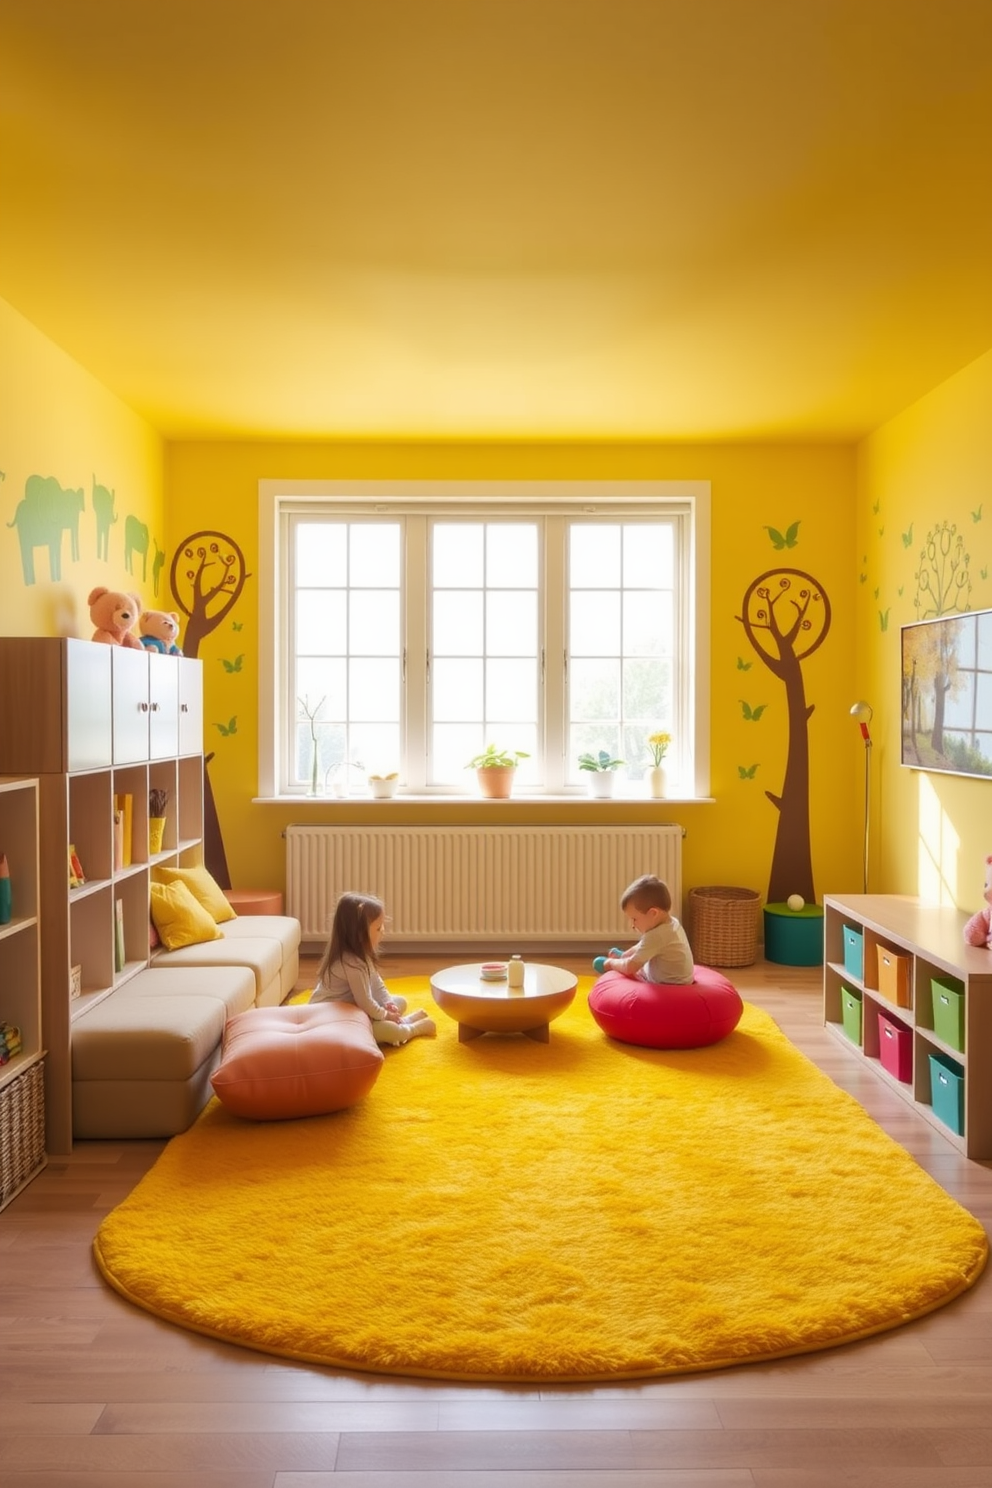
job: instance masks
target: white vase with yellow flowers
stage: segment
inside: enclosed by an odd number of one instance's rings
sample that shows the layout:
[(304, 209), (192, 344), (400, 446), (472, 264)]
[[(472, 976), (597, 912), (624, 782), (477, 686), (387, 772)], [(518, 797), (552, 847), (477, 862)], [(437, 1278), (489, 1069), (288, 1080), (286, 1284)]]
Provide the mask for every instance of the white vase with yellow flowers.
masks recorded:
[(658, 731), (649, 736), (647, 742), (652, 755), (653, 764), (648, 773), (648, 781), (650, 796), (654, 799), (662, 799), (666, 796), (667, 782), (667, 773), (663, 762), (666, 756), (671, 743), (671, 736), (669, 732)]

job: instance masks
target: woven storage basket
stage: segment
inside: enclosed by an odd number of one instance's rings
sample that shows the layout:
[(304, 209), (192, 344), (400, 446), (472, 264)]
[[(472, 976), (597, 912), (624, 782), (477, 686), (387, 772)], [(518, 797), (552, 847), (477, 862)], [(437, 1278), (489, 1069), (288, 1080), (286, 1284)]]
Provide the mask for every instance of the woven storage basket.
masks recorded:
[(43, 1061), (38, 1060), (17, 1077), (0, 1089), (0, 1209), (4, 1206), (45, 1163), (44, 1095)]
[(718, 967), (750, 966), (757, 958), (760, 894), (750, 889), (718, 886), (692, 889), (689, 894), (690, 922), (690, 937), (694, 959), (699, 964)]

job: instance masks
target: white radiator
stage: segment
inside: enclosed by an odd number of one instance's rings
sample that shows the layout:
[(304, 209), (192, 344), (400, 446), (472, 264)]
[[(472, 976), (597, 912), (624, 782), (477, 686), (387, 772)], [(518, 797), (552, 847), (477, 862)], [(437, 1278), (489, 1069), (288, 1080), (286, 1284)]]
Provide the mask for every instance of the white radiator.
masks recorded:
[(618, 902), (623, 889), (641, 873), (656, 873), (670, 885), (675, 913), (681, 912), (681, 825), (634, 827), (361, 827), (291, 825), (286, 829), (287, 911), (301, 921), (303, 940), (326, 942), (336, 899), (344, 891), (374, 893), (386, 905), (388, 941), (395, 946), (437, 942), (530, 947), (592, 943), (608, 950), (614, 936), (630, 933)]

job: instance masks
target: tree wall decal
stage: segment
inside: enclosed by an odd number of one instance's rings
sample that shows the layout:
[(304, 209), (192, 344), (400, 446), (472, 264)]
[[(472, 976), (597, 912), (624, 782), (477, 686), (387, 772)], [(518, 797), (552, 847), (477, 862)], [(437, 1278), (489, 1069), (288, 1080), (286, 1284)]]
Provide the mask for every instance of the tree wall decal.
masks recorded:
[(798, 569), (776, 568), (757, 577), (746, 591), (739, 620), (753, 649), (773, 674), (783, 683), (786, 693), (788, 728), (787, 762), (781, 794), (765, 793), (779, 813), (767, 898), (769, 902), (780, 903), (796, 892), (809, 903), (815, 902), (810, 833), (808, 721), (816, 705), (807, 705), (801, 663), (822, 644), (830, 627), (831, 615), (828, 597), (814, 577)]
[[(250, 577), (241, 549), (233, 539), (219, 532), (204, 531), (191, 534), (177, 548), (170, 569), (170, 588), (178, 608), (187, 618), (183, 641), (184, 656), (197, 658), (202, 640), (219, 626), (235, 605)], [(204, 863), (222, 889), (232, 886), (215, 802), (207, 768), (214, 756), (212, 752), (204, 760)]]

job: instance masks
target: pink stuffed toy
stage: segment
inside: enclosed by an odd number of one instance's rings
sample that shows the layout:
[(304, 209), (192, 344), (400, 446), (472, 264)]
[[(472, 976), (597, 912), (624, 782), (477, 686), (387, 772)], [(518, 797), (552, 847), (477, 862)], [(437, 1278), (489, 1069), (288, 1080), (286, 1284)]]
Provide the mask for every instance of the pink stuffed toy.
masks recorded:
[(983, 896), (986, 902), (986, 907), (971, 917), (965, 925), (963, 934), (965, 943), (971, 946), (992, 948), (992, 884), (992, 854), (985, 859), (985, 888)]
[(141, 608), (140, 600), (137, 595), (116, 591), (110, 591), (103, 586), (92, 589), (87, 601), (91, 620), (96, 628), (91, 640), (105, 644), (118, 645), (128, 648), (142, 649), (141, 644), (133, 629), (138, 620)]

